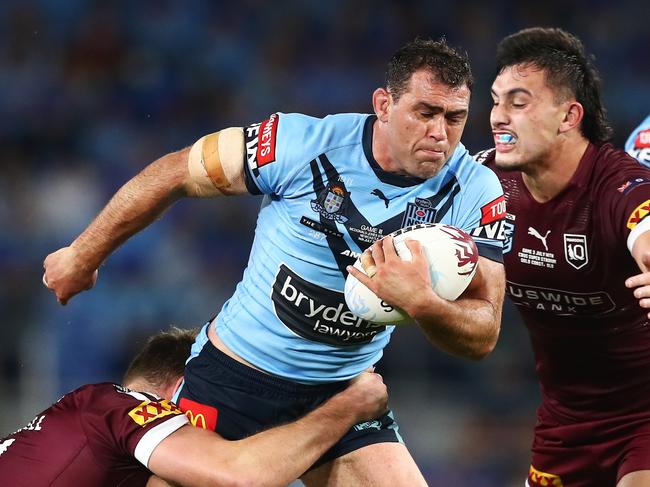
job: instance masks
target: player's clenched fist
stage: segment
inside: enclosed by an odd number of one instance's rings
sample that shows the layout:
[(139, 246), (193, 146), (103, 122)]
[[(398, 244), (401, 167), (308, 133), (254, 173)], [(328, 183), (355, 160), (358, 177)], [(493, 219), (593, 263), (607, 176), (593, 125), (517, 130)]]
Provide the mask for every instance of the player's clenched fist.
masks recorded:
[(84, 264), (73, 247), (64, 247), (55, 252), (48, 255), (44, 261), (44, 267), (43, 284), (54, 292), (59, 303), (64, 305), (75, 295), (81, 292), (92, 288), (96, 282), (98, 273), (97, 269), (90, 268)]

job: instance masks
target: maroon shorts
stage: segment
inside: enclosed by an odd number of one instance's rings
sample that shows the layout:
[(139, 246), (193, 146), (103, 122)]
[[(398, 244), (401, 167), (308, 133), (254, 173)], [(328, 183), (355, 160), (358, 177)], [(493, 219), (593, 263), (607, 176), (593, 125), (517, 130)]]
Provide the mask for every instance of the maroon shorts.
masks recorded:
[(625, 475), (631, 472), (650, 469), (650, 411), (646, 412), (623, 415), (612, 418), (569, 423), (561, 423), (540, 410), (532, 448), (532, 464), (529, 471), (528, 482), (529, 487), (543, 486), (586, 487), (613, 487)]

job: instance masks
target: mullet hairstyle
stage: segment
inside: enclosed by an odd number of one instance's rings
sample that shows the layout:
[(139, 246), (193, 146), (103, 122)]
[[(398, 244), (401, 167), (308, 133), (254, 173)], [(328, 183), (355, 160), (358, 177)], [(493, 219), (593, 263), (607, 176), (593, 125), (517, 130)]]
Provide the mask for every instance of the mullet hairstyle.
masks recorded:
[(573, 97), (584, 107), (584, 116), (580, 126), (581, 134), (592, 143), (600, 145), (610, 140), (612, 136), (612, 130), (608, 123), (602, 100), (600, 76), (594, 64), (594, 57), (585, 53), (584, 45), (577, 37), (559, 28), (549, 28), (535, 27), (521, 30), (505, 38), (498, 44), (496, 58), (498, 76), (504, 69), (517, 65), (532, 65), (544, 71), (547, 85), (551, 88), (557, 90), (555, 100), (557, 104)]
[(171, 385), (183, 374), (186, 361), (190, 354), (191, 348), (198, 333), (198, 329), (181, 329), (173, 326), (166, 330), (149, 337), (143, 349), (134, 357), (123, 378), (123, 384), (127, 384), (141, 378), (145, 379), (148, 383), (156, 387), (165, 387)]
[(466, 52), (461, 52), (449, 46), (444, 38), (436, 40), (416, 38), (399, 49), (389, 61), (386, 73), (386, 86), (396, 103), (408, 88), (409, 81), (415, 72), (421, 70), (427, 70), (440, 82), (451, 87), (460, 87), (464, 85), (471, 91), (474, 82), (468, 57)]

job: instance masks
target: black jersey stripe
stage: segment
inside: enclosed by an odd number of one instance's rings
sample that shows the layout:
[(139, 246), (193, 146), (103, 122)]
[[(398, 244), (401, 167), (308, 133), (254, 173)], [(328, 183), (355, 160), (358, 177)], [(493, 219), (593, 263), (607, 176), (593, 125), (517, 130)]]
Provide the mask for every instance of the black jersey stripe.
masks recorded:
[[(352, 265), (356, 259), (350, 256), (350, 251), (349, 247), (343, 238), (335, 236), (334, 233), (338, 231), (335, 224), (320, 215), (320, 223), (325, 227), (333, 228), (334, 232), (329, 232), (325, 233), (328, 246), (336, 262), (339, 269), (345, 278), (348, 274), (346, 269), (347, 265)], [(325, 190), (325, 186), (317, 160), (316, 158), (310, 162), (310, 167), (312, 174), (314, 192), (317, 196)], [(335, 179), (328, 178), (328, 182), (333, 180), (338, 182), (338, 174)], [(327, 175), (327, 168), (325, 172)], [(323, 156), (319, 156), (319, 159)]]
[(436, 215), (435, 221), (440, 222), (443, 217), (444, 217), (451, 207), (453, 203), (453, 200), (456, 194), (460, 193), (460, 185), (456, 184), (453, 189), (442, 206), (439, 209)]

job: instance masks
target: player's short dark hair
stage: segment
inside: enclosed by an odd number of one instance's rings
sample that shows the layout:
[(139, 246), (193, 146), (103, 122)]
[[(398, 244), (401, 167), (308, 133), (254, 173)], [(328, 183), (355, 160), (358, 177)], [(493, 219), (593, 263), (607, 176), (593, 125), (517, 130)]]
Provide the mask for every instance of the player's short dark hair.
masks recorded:
[(173, 326), (168, 329), (150, 337), (141, 351), (135, 356), (124, 375), (123, 384), (128, 384), (139, 379), (144, 379), (150, 384), (157, 387), (165, 387), (174, 383), (179, 377), (183, 375), (185, 363), (190, 354), (191, 348), (199, 329), (181, 329)]
[(473, 77), (467, 54), (449, 46), (444, 38), (435, 41), (430, 39), (417, 38), (399, 49), (389, 61), (386, 73), (386, 86), (396, 102), (408, 88), (408, 84), (415, 71), (426, 70), (432, 73), (438, 81), (452, 87), (460, 87), (465, 85), (471, 90), (473, 83)]
[(563, 101), (572, 96), (584, 107), (584, 116), (580, 128), (582, 135), (592, 143), (601, 144), (611, 139), (612, 130), (607, 121), (606, 114), (601, 95), (601, 80), (592, 55), (587, 55), (581, 41), (575, 36), (559, 28), (550, 28), (534, 27), (521, 30), (503, 39), (497, 46), (497, 75), (501, 74), (505, 68), (521, 64), (529, 64), (544, 70), (548, 86), (556, 90), (557, 101)]

